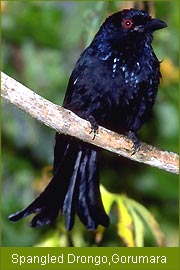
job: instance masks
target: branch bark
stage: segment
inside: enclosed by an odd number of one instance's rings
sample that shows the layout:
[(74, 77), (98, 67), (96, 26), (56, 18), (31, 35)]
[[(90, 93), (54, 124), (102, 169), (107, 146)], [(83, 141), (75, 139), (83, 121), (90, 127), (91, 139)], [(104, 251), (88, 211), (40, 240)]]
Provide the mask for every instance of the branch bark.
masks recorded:
[(6, 100), (24, 111), (44, 124), (56, 130), (57, 132), (74, 137), (112, 152), (138, 162), (147, 164), (173, 173), (178, 174), (179, 170), (179, 156), (175, 153), (161, 150), (145, 143), (141, 143), (141, 149), (132, 156), (132, 142), (126, 137), (101, 127), (99, 127), (98, 133), (93, 141), (93, 136), (90, 132), (91, 128), (89, 122), (79, 117), (72, 112), (54, 104), (35, 93), (23, 85), (1, 71), (1, 96)]

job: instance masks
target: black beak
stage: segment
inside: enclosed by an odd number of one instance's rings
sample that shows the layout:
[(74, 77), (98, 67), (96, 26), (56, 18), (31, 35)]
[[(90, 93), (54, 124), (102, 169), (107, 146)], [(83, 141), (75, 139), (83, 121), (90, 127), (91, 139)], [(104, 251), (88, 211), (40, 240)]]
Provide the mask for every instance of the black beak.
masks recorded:
[(151, 31), (152, 31), (152, 32), (157, 30), (160, 29), (167, 27), (167, 24), (164, 22), (158, 19), (151, 19), (151, 21), (147, 23), (146, 28)]

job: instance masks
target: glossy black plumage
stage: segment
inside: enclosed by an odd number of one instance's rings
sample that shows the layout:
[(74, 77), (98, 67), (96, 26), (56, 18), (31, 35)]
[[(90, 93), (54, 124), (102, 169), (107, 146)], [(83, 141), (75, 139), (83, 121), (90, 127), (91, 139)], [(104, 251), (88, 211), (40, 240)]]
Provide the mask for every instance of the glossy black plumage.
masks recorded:
[[(63, 106), (73, 111), (81, 117), (90, 121), (92, 128), (96, 131), (99, 124), (114, 131), (125, 133), (130, 133), (135, 139), (135, 134), (147, 119), (151, 112), (152, 107), (155, 101), (160, 77), (159, 62), (151, 46), (153, 31), (163, 28), (167, 26), (164, 22), (151, 18), (146, 12), (133, 9), (117, 12), (105, 20), (100, 28), (89, 47), (84, 50), (76, 64), (74, 69), (70, 77)], [(34, 227), (54, 222), (59, 212), (66, 215), (66, 227), (68, 231), (74, 226), (74, 218), (76, 213), (85, 226), (90, 230), (96, 229), (99, 224), (107, 226), (109, 222), (109, 218), (105, 212), (102, 202), (99, 189), (99, 170), (98, 166), (99, 156), (99, 150), (87, 144), (78, 141), (63, 135), (56, 134), (56, 140), (54, 152), (54, 175), (48, 186), (35, 201), (23, 210), (10, 216), (9, 219), (15, 221), (32, 213), (37, 213), (30, 225)]]

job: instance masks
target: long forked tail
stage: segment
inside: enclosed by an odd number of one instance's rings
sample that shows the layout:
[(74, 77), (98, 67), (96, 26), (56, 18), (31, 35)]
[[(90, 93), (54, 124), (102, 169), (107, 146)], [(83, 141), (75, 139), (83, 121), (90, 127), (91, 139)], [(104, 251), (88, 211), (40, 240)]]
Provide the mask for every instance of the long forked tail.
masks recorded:
[(27, 207), (21, 211), (9, 216), (9, 219), (14, 222), (33, 213), (37, 213), (31, 221), (30, 226), (35, 227), (51, 223), (54, 223), (58, 215), (59, 211), (66, 215), (66, 226), (67, 230), (71, 230), (74, 224), (75, 214), (77, 214), (84, 225), (90, 230), (94, 230), (100, 224), (106, 227), (109, 223), (109, 219), (104, 209), (101, 198), (99, 187), (98, 156), (97, 151), (89, 148), (85, 145), (81, 144), (67, 143), (63, 142), (61, 149), (61, 158), (58, 159), (59, 163), (55, 162), (54, 176), (48, 185), (40, 195)]

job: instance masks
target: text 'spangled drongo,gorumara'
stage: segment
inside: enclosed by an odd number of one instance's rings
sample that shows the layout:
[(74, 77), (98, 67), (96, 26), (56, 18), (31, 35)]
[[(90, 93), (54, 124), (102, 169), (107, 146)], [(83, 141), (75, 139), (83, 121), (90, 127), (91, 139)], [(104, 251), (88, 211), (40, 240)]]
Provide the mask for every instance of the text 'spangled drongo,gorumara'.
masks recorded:
[[(132, 9), (126, 9), (112, 15), (106, 19), (95, 36), (91, 44), (84, 50), (76, 64), (70, 77), (64, 101), (63, 106), (90, 122), (95, 133), (99, 124), (116, 132), (129, 134), (133, 139), (136, 151), (138, 143), (136, 133), (149, 116), (155, 101), (159, 82), (161, 76), (159, 62), (151, 46), (153, 32), (167, 26), (163, 21), (157, 19), (153, 19), (144, 11)], [(100, 224), (106, 227), (109, 223), (108, 215), (105, 212), (101, 198), (99, 187), (99, 169), (98, 167), (100, 150), (86, 143), (76, 140), (64, 135), (56, 134), (56, 139), (54, 151), (54, 157), (53, 178), (41, 194), (25, 209), (9, 216), (10, 221), (16, 221), (35, 212), (36, 214), (30, 224), (33, 227), (42, 226), (45, 224), (54, 223), (59, 212), (66, 215), (66, 226), (67, 230), (71, 230), (74, 224), (75, 213), (77, 214), (84, 225), (90, 230), (94, 230)]]

